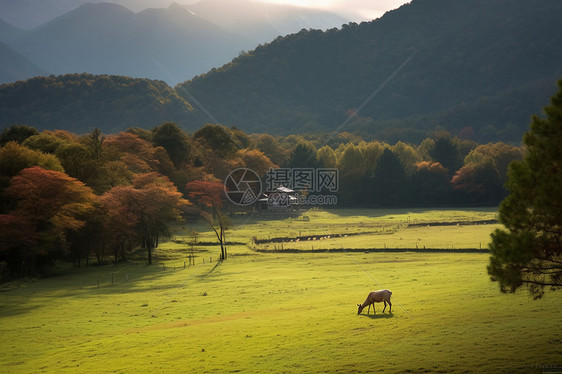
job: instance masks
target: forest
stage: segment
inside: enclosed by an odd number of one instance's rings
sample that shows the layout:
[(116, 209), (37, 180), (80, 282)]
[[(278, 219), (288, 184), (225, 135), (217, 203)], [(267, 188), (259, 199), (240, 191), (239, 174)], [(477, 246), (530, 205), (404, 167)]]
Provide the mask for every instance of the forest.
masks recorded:
[(167, 122), (149, 130), (136, 127), (114, 134), (104, 134), (98, 129), (81, 136), (64, 130), (38, 130), (31, 126), (17, 125), (6, 128), (0, 136), (0, 261), (3, 279), (46, 273), (55, 260), (72, 261), (76, 267), (93, 260), (99, 264), (124, 261), (131, 250), (143, 248), (149, 264), (160, 237), (166, 237), (173, 222), (197, 219), (203, 213), (210, 217), (219, 205), (225, 213), (234, 213), (240, 208), (225, 202), (223, 182), (229, 173), (238, 168), (250, 168), (263, 178), (271, 168), (337, 168), (339, 172), (338, 207), (495, 206), (508, 194), (502, 186), (507, 178), (508, 163), (523, 158), (525, 149), (500, 142), (481, 144), (439, 132), (419, 143), (366, 141), (356, 135), (344, 132), (328, 134), (277, 136), (266, 134), (248, 134), (236, 128), (210, 123), (192, 133), (186, 133), (175, 123)]

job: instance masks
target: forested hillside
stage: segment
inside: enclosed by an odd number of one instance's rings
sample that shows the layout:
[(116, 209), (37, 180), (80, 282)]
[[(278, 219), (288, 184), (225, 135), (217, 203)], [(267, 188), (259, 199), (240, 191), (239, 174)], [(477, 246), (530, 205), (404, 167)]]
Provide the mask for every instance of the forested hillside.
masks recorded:
[(0, 86), (0, 117), (2, 122), (0, 126), (5, 127), (14, 124), (29, 124), (41, 129), (59, 129), (82, 133), (89, 132), (97, 127), (106, 132), (115, 132), (132, 127), (148, 127), (167, 120), (181, 122), (193, 108), (164, 82), (151, 80), (116, 76), (96, 76), (87, 74), (59, 76), (39, 77)]
[[(193, 95), (221, 123), (238, 126), (249, 131), (260, 130), (285, 134), (305, 131), (334, 130), (356, 113), (348, 128), (374, 133), (380, 138), (389, 138), (389, 131), (412, 126), (404, 135), (417, 139), (437, 124), (458, 133), (466, 126), (471, 127), (475, 139), (489, 141), (498, 136), (511, 141), (519, 139), (531, 114), (540, 112), (540, 103), (545, 101), (557, 90), (554, 83), (562, 74), (562, 35), (556, 32), (562, 12), (562, 3), (555, 0), (473, 0), (461, 1), (439, 0), (415, 0), (373, 22), (345, 25), (342, 30), (333, 29), (326, 32), (304, 30), (297, 34), (276, 40), (236, 59), (232, 63), (180, 85)], [(482, 113), (490, 113), (485, 119)]]

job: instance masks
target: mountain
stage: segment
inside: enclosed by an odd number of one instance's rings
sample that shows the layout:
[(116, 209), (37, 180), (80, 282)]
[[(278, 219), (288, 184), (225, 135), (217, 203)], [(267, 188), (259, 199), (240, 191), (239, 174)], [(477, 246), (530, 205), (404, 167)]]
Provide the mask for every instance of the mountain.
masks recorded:
[[(540, 114), (543, 106), (557, 90), (556, 80), (562, 78), (562, 34), (557, 32), (562, 6), (559, 0), (414, 0), (409, 4), (388, 13), (376, 21), (345, 25), (340, 29), (302, 31), (273, 41), (241, 55), (225, 65), (171, 88), (163, 82), (139, 80), (123, 89), (119, 83), (124, 77), (70, 79), (49, 76), (47, 83), (37, 79), (0, 86), (0, 127), (17, 123), (44, 128), (88, 129), (94, 126), (115, 131), (132, 126), (154, 127), (165, 121), (174, 121), (188, 131), (199, 128), (210, 121), (237, 127), (249, 133), (298, 134), (306, 132), (357, 131), (368, 137), (390, 141), (403, 140), (416, 142), (432, 133), (445, 130), (480, 142), (499, 141), (519, 142), (532, 114)], [(119, 58), (135, 37), (146, 40), (145, 44), (152, 54), (158, 45), (175, 38), (159, 31), (151, 35), (142, 33), (133, 24), (154, 25), (165, 22), (175, 34), (181, 29), (174, 17), (206, 23), (182, 7), (134, 13), (116, 5), (100, 4), (77, 9), (90, 17), (80, 18), (73, 13), (45, 25), (45, 34), (62, 27), (58, 36), (71, 46), (72, 39), (61, 31), (72, 29), (59, 26), (72, 21), (97, 32), (96, 38), (104, 37)], [(161, 52), (150, 57), (152, 63), (173, 66), (168, 56)], [(128, 68), (134, 69), (146, 62), (146, 55), (140, 54)], [(112, 30), (119, 25), (133, 34), (116, 37)], [(103, 29), (87, 7), (102, 13)], [(84, 50), (101, 48), (93, 38)], [(108, 23), (107, 6), (115, 20)], [(72, 89), (77, 84), (80, 88), (78, 96)], [(83, 37), (78, 32), (75, 38), (83, 43)]]
[(28, 30), (39, 26), (76, 9), (88, 3), (93, 3), (112, 2), (126, 7), (134, 11), (139, 11), (151, 7), (164, 8), (169, 6), (174, 0), (116, 0), (112, 1), (104, 0), (0, 0), (0, 10), (1, 18), (13, 25), (19, 28)]
[(0, 83), (11, 82), (19, 80), (24, 80), (36, 76), (43, 75), (46, 73), (30, 61), (15, 51), (10, 47), (0, 41)]
[[(252, 49), (260, 43), (271, 41), (277, 36), (307, 28), (340, 26), (345, 20), (331, 13), (293, 6), (266, 4), (250, 0), (205, 0), (190, 6), (182, 6), (167, 0), (114, 0), (108, 4), (96, 0), (48, 0), (26, 0), (16, 1), (0, 0), (1, 14), (13, 23), (28, 25), (22, 18), (25, 13), (32, 19), (36, 13), (49, 21), (26, 32), (0, 20), (1, 41), (5, 43), (50, 74), (81, 73), (124, 75), (164, 80), (171, 84), (177, 84), (228, 62), (244, 50)], [(127, 4), (137, 9), (150, 4), (167, 6), (167, 8), (148, 8), (136, 13), (119, 4)], [(69, 11), (53, 19), (51, 18), (65, 10)]]
[(240, 45), (247, 45), (243, 39), (224, 30), (208, 21), (195, 16), (185, 8), (176, 4), (164, 9), (149, 9), (135, 13), (119, 5), (109, 3), (85, 4), (77, 9), (28, 32), (22, 37), (10, 44), (14, 49), (50, 73), (57, 74), (86, 72), (96, 74), (124, 75), (164, 80), (175, 83), (185, 80), (230, 60), (240, 52)]
[[(278, 36), (296, 32), (303, 28), (314, 28), (323, 29), (337, 27), (349, 21), (333, 13), (301, 7), (277, 4), (269, 4), (254, 0), (203, 0), (194, 4), (184, 6), (188, 9), (194, 11), (197, 15), (225, 28), (232, 32), (251, 37), (260, 36), (259, 42), (267, 42)], [(22, 29), (32, 29), (74, 10), (88, 3), (96, 3), (109, 2), (123, 6), (135, 12), (151, 8), (168, 8), (175, 0), (16, 0), (0, 0), (0, 13), (5, 21)], [(180, 0), (181, 4), (196, 2), (194, 0), (184, 1)], [(250, 32), (251, 30), (259, 32), (259, 36)]]
[(192, 109), (191, 105), (182, 98), (164, 82), (152, 80), (117, 76), (82, 74), (73, 74), (60, 76), (38, 77), (9, 84), (0, 85), (0, 127), (4, 128), (16, 124), (28, 124), (39, 129), (59, 129), (68, 130), (80, 134), (90, 132), (96, 127), (107, 133), (116, 133), (131, 127), (151, 128), (166, 121), (183, 122)]
[[(556, 90), (556, 80), (562, 77), (562, 33), (556, 32), (562, 12), (562, 2), (555, 0), (415, 0), (371, 22), (345, 25), (341, 30), (303, 31), (274, 41), (237, 58), (227, 65), (179, 85), (178, 92), (188, 92), (218, 121), (225, 125), (236, 126), (248, 132), (297, 133), (305, 131), (334, 131), (358, 129), (384, 137), (387, 132), (408, 123), (416, 123), (416, 131), (426, 133), (444, 127), (458, 134), (463, 127), (470, 126), (478, 139), (483, 139), (482, 133), (488, 125), (512, 139), (519, 139), (529, 122), (530, 115), (542, 112), (535, 102), (545, 103)], [(493, 115), (489, 118), (478, 118), (478, 112), (462, 116), (468, 107)], [(518, 117), (503, 109), (508, 106), (517, 107)], [(445, 118), (456, 119), (455, 123), (439, 123)], [(521, 102), (523, 96), (541, 99)], [(210, 120), (200, 113), (201, 123)]]
[(253, 42), (252, 48), (261, 43), (269, 42), (279, 36), (283, 36), (300, 31), (302, 29), (318, 29), (323, 30), (338, 27), (350, 21), (332, 12), (288, 5), (264, 3), (252, 0), (227, 1), (223, 0), (204, 0), (195, 4), (184, 6), (196, 15), (223, 27), (234, 34), (241, 35)]
[(1, 19), (0, 20), (0, 42), (7, 43), (8, 43), (24, 35), (25, 31), (10, 24)]

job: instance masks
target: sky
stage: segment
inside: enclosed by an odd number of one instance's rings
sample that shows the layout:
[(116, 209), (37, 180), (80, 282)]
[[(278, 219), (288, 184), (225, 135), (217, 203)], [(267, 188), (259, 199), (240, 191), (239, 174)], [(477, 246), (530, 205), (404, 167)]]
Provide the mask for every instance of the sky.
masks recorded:
[(260, 1), (272, 3), (287, 4), (316, 8), (333, 11), (346, 16), (351, 20), (355, 21), (370, 20), (381, 17), (385, 12), (397, 8), (406, 3), (411, 1), (399, 0), (262, 0)]

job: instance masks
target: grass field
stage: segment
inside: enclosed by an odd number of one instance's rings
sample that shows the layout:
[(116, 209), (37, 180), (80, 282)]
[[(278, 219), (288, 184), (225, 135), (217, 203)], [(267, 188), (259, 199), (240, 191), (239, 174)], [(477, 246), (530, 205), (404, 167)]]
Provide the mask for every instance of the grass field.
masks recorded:
[[(208, 246), (196, 247), (197, 265), (184, 268), (186, 248), (179, 228), (175, 240), (161, 245), (158, 251), (159, 264), (148, 266), (141, 262), (76, 269), (51, 278), (24, 283), (0, 293), (0, 373), (50, 373), (259, 372), (282, 373), (332, 372), (352, 373), (357, 372), (472, 372), (497, 373), (560, 372), (562, 363), (562, 300), (557, 293), (549, 293), (541, 300), (533, 301), (525, 294), (503, 295), (485, 274), (489, 255), (480, 253), (365, 253), (361, 252), (281, 253), (255, 253), (249, 239), (253, 236), (288, 237), (307, 230), (307, 235), (342, 229), (371, 231), (383, 221), (403, 220), (395, 213), (352, 211), (346, 213), (310, 212), (310, 222), (238, 220), (228, 239), (246, 243), (229, 247), (231, 257), (223, 263), (208, 262), (218, 249)], [(381, 313), (383, 305), (377, 304), (377, 315), (357, 314), (356, 304), (363, 302), (369, 290), (384, 288), (392, 289), (393, 313)], [(460, 212), (404, 212), (414, 219), (458, 221)], [(407, 228), (396, 228), (392, 237), (398, 242), (406, 236)], [(202, 241), (212, 238), (203, 226), (189, 225), (197, 228)], [(467, 217), (495, 215), (491, 212), (466, 212)], [(435, 227), (460, 231), (460, 225)], [(460, 248), (468, 237), (452, 244)], [(488, 239), (472, 235), (471, 241)], [(365, 228), (356, 225), (362, 219)], [(442, 235), (455, 236), (446, 230)]]

